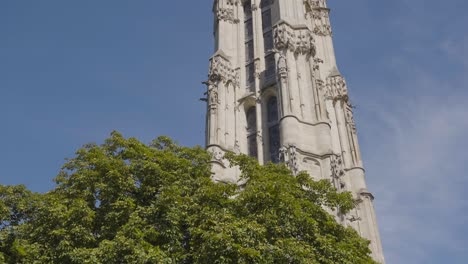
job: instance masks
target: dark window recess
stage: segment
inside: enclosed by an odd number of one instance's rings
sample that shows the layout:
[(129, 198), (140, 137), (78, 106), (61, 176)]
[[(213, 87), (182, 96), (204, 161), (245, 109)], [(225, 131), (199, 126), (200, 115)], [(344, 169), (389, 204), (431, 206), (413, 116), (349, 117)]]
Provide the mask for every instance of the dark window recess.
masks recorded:
[(267, 105), (268, 113), (268, 118), (267, 116), (268, 123), (277, 123), (278, 121), (278, 113), (277, 98), (275, 97), (271, 97), (268, 101)]
[(247, 77), (246, 75), (247, 86), (248, 86), (254, 83), (255, 79), (255, 68), (254, 63), (249, 63), (251, 64), (246, 65)]
[(274, 48), (274, 41), (272, 29), (272, 12), (271, 8), (272, 0), (261, 0), (262, 16), (262, 22), (264, 46), (265, 58), (265, 71), (264, 73), (266, 84), (272, 83), (270, 82), (274, 80), (276, 70), (274, 54), (272, 52)]
[(265, 57), (265, 67), (266, 65), (265, 76), (268, 80), (269, 79), (273, 78), (275, 75), (276, 69), (275, 69), (276, 67), (274, 54), (270, 54)]
[(273, 0), (262, 0), (260, 4), (260, 6), (262, 9), (268, 7), (273, 4)]
[(251, 107), (247, 112), (246, 114), (247, 124), (247, 132), (250, 133), (255, 133), (257, 129), (256, 120), (256, 109), (255, 107)]
[(272, 26), (271, 9), (268, 9), (262, 12), (262, 27), (264, 31), (270, 29)]
[(257, 139), (256, 135), (252, 135), (248, 136), (249, 156), (258, 159), (257, 141)]
[(280, 133), (278, 119), (279, 119), (278, 110), (277, 97), (271, 97), (267, 103), (267, 120), (268, 124), (269, 142), (270, 160), (274, 163), (279, 163), (280, 161), (279, 153), (280, 145)]
[(272, 31), (267, 31), (269, 32), (264, 33), (264, 48), (266, 53), (270, 52), (274, 47), (274, 44)]
[(244, 4), (244, 15), (247, 19), (247, 17), (251, 17), (252, 15), (252, 6), (251, 1), (246, 1)]
[(280, 161), (279, 153), (280, 145), (280, 136), (279, 125), (277, 124), (269, 128), (269, 139), (270, 147), (269, 145), (270, 151), (270, 158), (271, 162), (275, 163), (279, 163)]
[(256, 107), (252, 107), (247, 111), (246, 115), (247, 125), (247, 136), (248, 150), (249, 156), (256, 158), (258, 158), (257, 141), (257, 128), (256, 111)]
[(253, 24), (252, 19), (248, 19), (250, 20), (246, 20), (244, 24), (245, 26), (245, 39), (248, 40), (252, 38), (253, 38)]
[(244, 6), (245, 18), (244, 17), (245, 36), (246, 40), (247, 40), (253, 37), (253, 24), (252, 17), (251, 2), (249, 1), (247, 1)]
[(255, 70), (253, 62), (254, 58), (254, 51), (253, 34), (254, 28), (253, 30), (252, 9), (252, 5), (250, 0), (244, 3), (244, 8), (245, 18), (244, 22), (245, 48), (246, 74), (246, 83), (247, 89), (251, 90), (255, 88), (253, 84), (255, 79), (254, 74), (255, 74)]
[(246, 51), (245, 58), (246, 62), (252, 62), (254, 57), (254, 47), (253, 40), (251, 40), (245, 43), (245, 53)]

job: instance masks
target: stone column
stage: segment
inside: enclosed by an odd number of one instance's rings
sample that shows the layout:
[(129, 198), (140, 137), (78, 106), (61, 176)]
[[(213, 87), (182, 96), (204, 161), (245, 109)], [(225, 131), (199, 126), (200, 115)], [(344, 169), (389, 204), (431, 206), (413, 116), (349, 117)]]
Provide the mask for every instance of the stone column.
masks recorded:
[(264, 164), (264, 160), (263, 129), (262, 106), (261, 94), (260, 87), (260, 75), (259, 68), (260, 60), (256, 59), (254, 63), (255, 65), (255, 73), (256, 101), (256, 115), (257, 137), (257, 155), (259, 163), (262, 165)]

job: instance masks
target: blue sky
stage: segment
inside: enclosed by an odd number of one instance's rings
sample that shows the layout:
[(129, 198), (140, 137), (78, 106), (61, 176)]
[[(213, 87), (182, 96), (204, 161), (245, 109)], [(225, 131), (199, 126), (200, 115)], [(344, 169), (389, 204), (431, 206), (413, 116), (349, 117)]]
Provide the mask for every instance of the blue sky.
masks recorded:
[[(146, 142), (160, 135), (168, 135), (185, 145), (204, 144), (204, 105), (197, 100), (203, 95), (209, 56), (213, 53), (211, 1), (87, 0), (74, 1), (52, 0), (0, 1), (0, 184), (25, 184), (34, 191), (46, 191), (53, 187), (52, 181), (67, 157), (72, 157), (75, 150), (87, 142), (102, 142), (112, 130), (119, 130), (126, 136), (134, 136)], [(387, 261), (391, 263), (429, 264), (434, 263), (465, 263), (468, 256), (468, 199), (466, 195), (468, 160), (468, 39), (468, 2), (463, 0), (394, 0), (390, 1), (354, 0), (350, 1), (330, 1), (337, 56), (340, 69), (347, 79), (352, 99), (357, 108), (356, 116), (369, 185), (376, 197), (376, 205)]]

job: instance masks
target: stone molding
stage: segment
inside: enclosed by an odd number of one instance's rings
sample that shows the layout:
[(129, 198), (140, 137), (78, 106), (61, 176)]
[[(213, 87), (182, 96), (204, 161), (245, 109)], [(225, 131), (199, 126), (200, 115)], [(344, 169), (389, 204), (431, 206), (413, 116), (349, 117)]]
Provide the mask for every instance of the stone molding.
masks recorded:
[(332, 99), (333, 101), (337, 101), (341, 100), (348, 103), (349, 99), (347, 85), (345, 79), (340, 75), (336, 75), (338, 76), (329, 76), (326, 81), (325, 90), (325, 97), (328, 99)]
[(288, 146), (284, 146), (280, 148), (279, 153), (280, 157), (280, 161), (284, 163), (289, 167), (293, 174), (293, 175), (297, 175), (299, 172), (298, 154), (296, 146), (292, 145)]
[(347, 189), (346, 183), (344, 182), (343, 178), (346, 174), (346, 172), (342, 156), (338, 155), (334, 155), (330, 156), (330, 161), (331, 177), (335, 182), (335, 186), (339, 191), (343, 191)]
[(347, 104), (346, 108), (345, 117), (346, 123), (350, 128), (350, 129), (353, 134), (357, 134), (357, 130), (356, 125), (354, 120), (353, 111), (353, 106), (352, 106), (349, 104)]
[(343, 160), (341, 156), (337, 155), (333, 155), (330, 157), (331, 173), (331, 177), (335, 179), (339, 179), (345, 175), (345, 172)]
[(310, 7), (311, 9), (316, 8), (327, 8), (327, 0), (304, 0), (304, 3)]
[(219, 98), (218, 97), (218, 93), (215, 87), (212, 87), (210, 84), (208, 87), (208, 91), (207, 93), (208, 99), (207, 101), (212, 114), (215, 114), (219, 104), (220, 104)]
[(281, 55), (280, 54), (277, 64), (277, 74), (280, 80), (283, 82), (287, 80), (288, 74), (287, 60), (285, 56)]
[(211, 145), (207, 147), (208, 151), (211, 155), (212, 158), (211, 161), (220, 165), (224, 168), (227, 168), (228, 166), (227, 162), (224, 158), (226, 151), (218, 145)]
[(236, 23), (236, 24), (240, 22), (238, 18), (236, 17), (235, 12), (236, 14), (235, 9), (241, 2), (241, 0), (216, 0), (214, 1), (213, 10), (214, 14), (218, 21), (224, 21), (232, 24)]
[(368, 199), (371, 201), (374, 201), (375, 198), (373, 194), (370, 192), (366, 190), (361, 190), (359, 193), (360, 196)]
[(326, 0), (304, 0), (304, 4), (306, 5), (306, 18), (310, 18), (314, 21), (313, 34), (320, 36), (332, 36), (332, 28), (330, 22), (330, 9), (327, 8)]
[(234, 8), (233, 7), (230, 7), (226, 8), (218, 8), (215, 13), (218, 20), (233, 23), (238, 23), (239, 21), (239, 20), (235, 18), (234, 12)]
[(296, 119), (299, 123), (310, 126), (314, 126), (325, 125), (329, 128), (331, 129), (331, 127), (330, 123), (326, 122), (318, 122), (314, 123), (306, 122), (297, 117), (298, 116), (292, 115), (286, 115), (282, 117), (281, 117), (279, 121), (280, 125), (283, 120), (288, 118), (292, 118)]
[(222, 55), (222, 52), (217, 52), (210, 60), (210, 64), (208, 78), (208, 83), (213, 82), (221, 82), (226, 83), (231, 82), (237, 86), (239, 83), (239, 75), (237, 71), (233, 68), (231, 63), (229, 59)]
[(316, 25), (314, 28), (313, 33), (319, 36), (331, 36), (332, 34), (333, 33), (330, 25), (328, 25), (324, 24), (326, 25)]
[(306, 26), (294, 27), (290, 25), (283, 20), (274, 26), (274, 45), (277, 50), (289, 50), (295, 54), (305, 54), (314, 57), (316, 54), (315, 40), (314, 40), (312, 31)]

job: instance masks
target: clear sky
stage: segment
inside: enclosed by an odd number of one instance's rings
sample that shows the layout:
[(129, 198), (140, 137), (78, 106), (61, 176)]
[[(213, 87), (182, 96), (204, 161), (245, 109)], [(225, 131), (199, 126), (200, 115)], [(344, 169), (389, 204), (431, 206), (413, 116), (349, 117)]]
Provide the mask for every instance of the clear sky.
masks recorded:
[[(16, 0), (0, 2), (0, 184), (26, 184), (31, 190), (43, 192), (53, 188), (53, 180), (67, 156), (71, 157), (81, 145), (91, 142), (101, 143), (113, 129), (147, 142), (159, 135), (168, 135), (185, 145), (204, 144), (204, 104), (198, 100), (206, 88), (200, 83), (207, 78), (208, 59), (213, 52), (211, 1), (113, 0)], [(353, 103), (357, 105), (356, 118), (370, 188), (376, 196), (376, 205), (386, 256), (389, 263), (407, 264), (468, 263), (468, 200), (465, 190), (468, 185), (468, 86), (468, 2), (464, 0), (360, 0), (346, 1), (330, 0), (337, 56), (340, 70), (347, 79)]]

